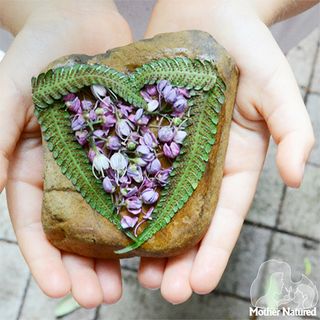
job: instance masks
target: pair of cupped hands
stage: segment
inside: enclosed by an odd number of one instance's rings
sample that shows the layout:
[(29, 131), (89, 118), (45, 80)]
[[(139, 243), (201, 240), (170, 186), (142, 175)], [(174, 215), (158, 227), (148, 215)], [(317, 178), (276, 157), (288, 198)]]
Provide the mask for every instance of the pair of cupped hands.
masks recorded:
[[(174, 304), (185, 302), (193, 293), (207, 294), (217, 286), (236, 242), (245, 217), (253, 198), (268, 146), (270, 133), (277, 145), (276, 159), (281, 177), (288, 186), (299, 187), (303, 176), (304, 166), (314, 142), (312, 127), (296, 82), (288, 63), (259, 14), (248, 5), (237, 6), (237, 1), (174, 1), (162, 0), (155, 6), (145, 37), (150, 37), (158, 33), (194, 29), (208, 31), (233, 56), (240, 70), (240, 78), (219, 200), (212, 222), (203, 240), (194, 248), (182, 255), (166, 259), (141, 258), (137, 279), (143, 287), (151, 289), (160, 288), (163, 298)], [(30, 2), (8, 1), (8, 9), (1, 11), (8, 15), (2, 20), (15, 35), (15, 39), (0, 65), (0, 189), (6, 188), (8, 204), (12, 222), (21, 251), (38, 285), (49, 297), (61, 297), (70, 292), (79, 304), (89, 308), (104, 303), (114, 303), (120, 299), (122, 292), (122, 281), (119, 261), (91, 259), (60, 251), (51, 245), (46, 238), (41, 223), (43, 168), (41, 136), (38, 123), (33, 113), (34, 109), (31, 98), (31, 77), (36, 75), (49, 63), (60, 56), (75, 53), (95, 54), (132, 42), (132, 35), (127, 23), (120, 15), (112, 1), (70, 1), (48, 1)]]

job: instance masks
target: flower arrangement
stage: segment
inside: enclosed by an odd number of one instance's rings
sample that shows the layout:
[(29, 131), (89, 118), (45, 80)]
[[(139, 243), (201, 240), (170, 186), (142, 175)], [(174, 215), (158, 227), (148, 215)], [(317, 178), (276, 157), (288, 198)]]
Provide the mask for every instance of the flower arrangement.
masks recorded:
[(71, 126), (76, 140), (86, 151), (92, 166), (92, 172), (95, 178), (100, 180), (106, 193), (110, 194), (117, 211), (121, 216), (121, 228), (126, 229), (131, 229), (136, 237), (139, 228), (145, 221), (153, 219), (152, 213), (159, 198), (160, 191), (168, 182), (174, 159), (179, 156), (183, 142), (187, 135), (185, 130), (188, 124), (189, 113), (188, 102), (190, 91), (185, 88), (173, 87), (168, 80), (159, 80), (157, 84), (144, 86), (140, 93), (147, 104), (147, 109), (138, 108), (125, 102), (109, 89), (100, 85), (91, 85), (90, 92), (65, 95), (63, 100), (70, 114)]

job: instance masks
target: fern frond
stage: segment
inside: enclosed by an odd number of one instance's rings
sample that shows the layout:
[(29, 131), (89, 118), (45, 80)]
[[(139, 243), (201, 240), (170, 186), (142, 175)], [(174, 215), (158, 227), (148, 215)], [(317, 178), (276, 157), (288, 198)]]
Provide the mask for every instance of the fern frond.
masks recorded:
[[(74, 133), (71, 129), (70, 124), (70, 116), (63, 103), (54, 103), (47, 109), (36, 113), (40, 123), (44, 138), (47, 142), (48, 149), (52, 152), (54, 158), (63, 173), (72, 183), (88, 204), (95, 210), (110, 221), (119, 229), (123, 230), (120, 223), (120, 216), (116, 214), (111, 198), (103, 189), (101, 182), (92, 175), (91, 165), (85, 152), (81, 145), (77, 143), (74, 138)], [(136, 239), (130, 232), (125, 233), (132, 239)]]
[(119, 254), (126, 253), (139, 247), (156, 233), (167, 225), (175, 214), (183, 207), (197, 187), (205, 171), (212, 147), (216, 140), (215, 137), (217, 133), (217, 125), (219, 121), (219, 113), (221, 109), (223, 92), (219, 89), (219, 97), (215, 96), (217, 91), (216, 86), (212, 90), (206, 93), (199, 94), (193, 97), (191, 113), (191, 123), (187, 128), (187, 136), (184, 142), (181, 155), (174, 162), (169, 183), (162, 192), (153, 214), (154, 219), (143, 231), (137, 238), (135, 242), (128, 246), (115, 252)]

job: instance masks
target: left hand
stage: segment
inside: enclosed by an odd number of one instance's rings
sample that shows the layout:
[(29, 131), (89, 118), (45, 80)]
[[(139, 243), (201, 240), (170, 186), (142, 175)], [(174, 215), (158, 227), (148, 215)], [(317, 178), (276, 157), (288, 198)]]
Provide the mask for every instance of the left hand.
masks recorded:
[(255, 12), (237, 1), (221, 1), (203, 0), (200, 7), (199, 2), (187, 0), (183, 2), (163, 0), (156, 5), (146, 37), (151, 37), (158, 33), (195, 29), (199, 29), (211, 33), (216, 40), (227, 49), (234, 58), (240, 70), (240, 77), (224, 170), (224, 174), (218, 204), (209, 229), (199, 245), (182, 255), (166, 259), (142, 258), (138, 276), (142, 286), (149, 288), (161, 288), (161, 293), (166, 300), (174, 304), (186, 301), (192, 293), (207, 294), (216, 287), (224, 271), (233, 248), (238, 238), (244, 220), (254, 196), (259, 176), (262, 169), (268, 146), (270, 133), (277, 144), (277, 164), (282, 178), (288, 186), (298, 187), (302, 181), (304, 166), (314, 142), (312, 127), (297, 85), (289, 65), (267, 27)]

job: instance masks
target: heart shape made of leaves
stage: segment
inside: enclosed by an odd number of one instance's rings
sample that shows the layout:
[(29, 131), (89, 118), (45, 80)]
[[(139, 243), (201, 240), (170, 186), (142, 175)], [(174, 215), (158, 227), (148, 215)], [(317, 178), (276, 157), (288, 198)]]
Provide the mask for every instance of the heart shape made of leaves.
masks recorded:
[[(137, 68), (134, 72), (126, 74), (104, 65), (96, 64), (79, 64), (51, 69), (32, 79), (33, 99), (35, 106), (35, 112), (39, 120), (44, 138), (62, 172), (73, 184), (90, 206), (120, 229), (124, 231), (134, 242), (128, 246), (115, 252), (121, 254), (126, 253), (139, 247), (156, 233), (168, 224), (172, 218), (184, 205), (192, 195), (204, 173), (215, 138), (220, 112), (225, 100), (226, 85), (218, 72), (214, 61), (210, 60), (191, 59), (183, 57), (165, 58), (152, 61)], [(186, 130), (187, 134), (181, 153), (174, 162), (169, 183), (163, 190), (153, 213), (153, 218), (138, 236), (134, 237), (132, 233), (122, 229), (119, 216), (116, 212), (110, 196), (103, 189), (101, 184), (92, 174), (91, 165), (86, 154), (81, 146), (75, 141), (73, 132), (70, 127), (70, 117), (62, 101), (64, 95), (78, 92), (85, 87), (93, 85), (100, 85), (107, 88), (128, 103), (138, 108), (147, 109), (147, 103), (140, 94), (140, 90), (146, 85), (155, 83), (162, 80), (166, 80), (176, 87), (182, 87), (193, 91), (193, 96), (187, 101), (190, 109), (190, 122)]]

